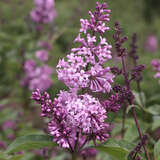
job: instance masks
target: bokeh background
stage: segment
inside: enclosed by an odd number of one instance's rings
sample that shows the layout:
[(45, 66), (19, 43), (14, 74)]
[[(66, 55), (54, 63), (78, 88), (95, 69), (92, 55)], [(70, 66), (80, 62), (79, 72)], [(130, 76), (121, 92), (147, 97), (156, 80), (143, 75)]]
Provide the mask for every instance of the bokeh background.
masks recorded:
[[(44, 30), (39, 36), (35, 30), (35, 25), (30, 16), (30, 12), (34, 6), (33, 0), (0, 0), (0, 101), (2, 106), (9, 106), (7, 111), (0, 113), (2, 118), (1, 123), (9, 119), (13, 112), (11, 108), (15, 110), (17, 114), (21, 111), (23, 118), (23, 122), (18, 127), (17, 136), (25, 135), (29, 133), (42, 132), (42, 120), (40, 117), (40, 107), (35, 105), (30, 99), (31, 93), (32, 92), (23, 87), (19, 84), (24, 75), (23, 68), (24, 58), (22, 54), (25, 54), (25, 59), (34, 58), (35, 56), (35, 51), (39, 48), (38, 43), (41, 40), (46, 40), (50, 36), (49, 42), (52, 48), (49, 52), (50, 59), (49, 57), (48, 65), (53, 68), (53, 73), (52, 77), (53, 85), (47, 90), (53, 98), (58, 93), (60, 89), (65, 89), (64, 84), (57, 79), (56, 70), (56, 66), (59, 59), (70, 53), (71, 48), (75, 46), (73, 42), (79, 32), (80, 24), (80, 18), (88, 18), (88, 10), (94, 10), (95, 6), (96, 0), (55, 0), (55, 7), (57, 15), (53, 22), (49, 25), (45, 25)], [(126, 47), (128, 48), (131, 41), (131, 37), (134, 32), (137, 32), (138, 42), (138, 47), (139, 63), (147, 65), (143, 73), (142, 90), (145, 93), (146, 99), (159, 95), (160, 89), (158, 82), (158, 80), (153, 78), (154, 72), (151, 65), (151, 60), (153, 59), (160, 58), (160, 49), (159, 45), (160, 39), (160, 0), (103, 0), (108, 3), (108, 5), (111, 10), (111, 20), (108, 24), (112, 30), (106, 33), (107, 40), (112, 44), (113, 40), (112, 36), (114, 32), (113, 30), (114, 22), (118, 20), (123, 30), (123, 34), (129, 37)], [(146, 48), (147, 39), (152, 35), (156, 44), (151, 45), (151, 49)], [(11, 142), (6, 137), (7, 145)], [(1, 135), (1, 140), (4, 140), (4, 136)], [(6, 130), (7, 134), (11, 131)], [(13, 120), (16, 117), (14, 113)], [(126, 138), (130, 139), (131, 135)], [(150, 116), (148, 119), (150, 123)], [(134, 129), (132, 127), (131, 133)], [(18, 117), (20, 117), (19, 113)]]

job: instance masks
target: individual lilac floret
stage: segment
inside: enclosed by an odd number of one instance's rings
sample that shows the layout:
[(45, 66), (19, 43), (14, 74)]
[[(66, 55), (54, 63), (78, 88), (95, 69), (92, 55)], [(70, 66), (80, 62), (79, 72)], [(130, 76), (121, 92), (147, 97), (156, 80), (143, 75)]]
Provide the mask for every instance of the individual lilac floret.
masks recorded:
[[(111, 88), (111, 83), (113, 83), (113, 80), (114, 76), (111, 72), (109, 67), (104, 67), (104, 63), (105, 63), (112, 58), (111, 54), (111, 50), (112, 46), (108, 44), (106, 39), (102, 37), (101, 33), (103, 33), (110, 28), (106, 27), (105, 26), (105, 22), (109, 22), (109, 14), (110, 10), (107, 9), (107, 6), (105, 2), (101, 4), (97, 1), (96, 9), (95, 13), (89, 12), (90, 17), (90, 21), (81, 19), (81, 27), (80, 32), (74, 42), (78, 42), (80, 44), (78, 48), (73, 48), (71, 53), (67, 56), (67, 60), (65, 61), (64, 59), (60, 60), (57, 66), (57, 71), (59, 80), (63, 81), (69, 88), (75, 88), (79, 89), (84, 88), (89, 88), (91, 91), (96, 92), (110, 92)], [(98, 33), (99, 36), (95, 36), (95, 33)], [(80, 33), (84, 31), (84, 34)]]
[(148, 36), (146, 41), (145, 44), (145, 48), (148, 52), (152, 52), (153, 53), (157, 51), (158, 47), (158, 41), (156, 36), (151, 34), (151, 35)]
[(34, 0), (35, 7), (31, 12), (30, 14), (33, 21), (35, 21), (37, 23), (46, 23), (44, 24), (52, 22), (53, 20), (56, 16), (56, 12), (54, 7), (55, 3), (54, 0)]
[(41, 50), (36, 51), (36, 55), (37, 59), (38, 59), (43, 62), (47, 61), (48, 59), (48, 51), (43, 49)]
[(38, 90), (34, 92), (33, 91), (32, 97), (36, 102), (42, 105), (42, 116), (46, 116), (50, 118), (51, 118), (51, 120), (48, 125), (49, 132), (53, 136), (53, 140), (59, 144), (61, 146), (65, 148), (70, 148), (71, 146), (74, 148), (77, 132), (79, 138), (84, 139), (83, 141), (85, 141), (85, 139), (92, 140), (96, 143), (96, 140), (103, 141), (105, 141), (109, 136), (107, 131), (110, 125), (106, 123), (105, 120), (107, 117), (105, 108), (101, 104), (98, 99), (95, 98), (90, 95), (86, 94), (82, 95), (78, 95), (74, 92), (61, 91), (59, 95), (58, 93), (58, 98), (55, 98), (53, 103), (49, 98), (49, 95), (45, 93), (44, 95), (41, 95), (40, 91)]

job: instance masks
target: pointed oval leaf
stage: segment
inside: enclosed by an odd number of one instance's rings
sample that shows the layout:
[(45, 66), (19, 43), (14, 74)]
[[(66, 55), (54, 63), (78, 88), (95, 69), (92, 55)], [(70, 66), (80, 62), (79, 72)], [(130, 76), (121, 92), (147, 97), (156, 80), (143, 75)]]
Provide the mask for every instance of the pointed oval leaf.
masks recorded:
[[(140, 92), (140, 93), (136, 92), (136, 91), (132, 91), (135, 97), (135, 100), (136, 102), (139, 106), (143, 106), (143, 104), (145, 104), (146, 103), (146, 97), (145, 97), (145, 94), (143, 92)], [(141, 98), (140, 97), (141, 96)], [(141, 99), (142, 98), (142, 99)]]
[(11, 153), (18, 152), (23, 150), (24, 152), (24, 150), (37, 149), (47, 147), (52, 147), (57, 145), (53, 142), (53, 137), (46, 135), (26, 135), (28, 136), (23, 136), (18, 138), (12, 143), (9, 145), (7, 150), (6, 153)]
[(114, 146), (110, 145), (102, 145), (94, 147), (100, 151), (102, 151), (106, 153), (112, 157), (116, 160), (127, 160), (127, 156), (129, 153), (129, 151), (125, 148), (123, 148), (117, 145), (112, 145)]

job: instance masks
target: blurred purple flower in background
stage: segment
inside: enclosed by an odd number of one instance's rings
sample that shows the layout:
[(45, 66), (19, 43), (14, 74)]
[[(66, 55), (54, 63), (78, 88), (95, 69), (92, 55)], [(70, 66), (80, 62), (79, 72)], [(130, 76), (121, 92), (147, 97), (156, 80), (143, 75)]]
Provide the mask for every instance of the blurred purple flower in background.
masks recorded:
[(0, 142), (0, 149), (6, 150), (7, 148), (7, 146), (5, 142), (1, 141)]
[[(153, 59), (151, 63), (154, 70), (158, 72), (154, 75), (154, 78), (160, 78), (160, 59)], [(160, 84), (160, 79), (159, 82)]]
[(48, 42), (44, 41), (40, 41), (39, 43), (40, 47), (41, 47), (46, 50), (50, 50), (52, 47)]
[(54, 4), (54, 0), (34, 0), (35, 7), (31, 12), (30, 14), (33, 21), (37, 23), (48, 24), (46, 23), (51, 23), (56, 16), (56, 12), (54, 8), (55, 2)]
[(50, 77), (53, 71), (53, 69), (47, 65), (45, 64), (44, 64), (41, 66), (36, 66), (33, 60), (27, 60), (24, 66), (25, 70), (25, 72), (24, 79), (21, 81), (21, 85), (27, 87), (32, 91), (38, 88), (43, 91), (49, 88), (52, 84), (52, 82), (51, 77)]
[(37, 59), (38, 59), (43, 62), (47, 61), (48, 59), (48, 51), (43, 49), (41, 50), (36, 51), (36, 55)]
[(148, 52), (152, 52), (153, 53), (157, 51), (158, 47), (158, 40), (156, 36), (152, 34), (150, 34), (147, 38), (145, 44), (145, 48)]
[(4, 128), (2, 129), (11, 129), (15, 130), (17, 126), (15, 122), (16, 121), (10, 120), (4, 122), (2, 127)]

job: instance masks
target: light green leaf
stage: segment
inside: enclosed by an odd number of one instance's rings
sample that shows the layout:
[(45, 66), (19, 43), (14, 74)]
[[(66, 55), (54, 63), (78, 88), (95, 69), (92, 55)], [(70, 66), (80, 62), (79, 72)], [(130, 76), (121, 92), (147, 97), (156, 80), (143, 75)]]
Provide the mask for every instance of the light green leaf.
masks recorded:
[(0, 160), (7, 160), (7, 154), (3, 153), (5, 152), (0, 151)]
[(7, 150), (6, 153), (11, 153), (18, 152), (23, 150), (24, 152), (24, 150), (37, 149), (47, 147), (52, 147), (56, 145), (52, 140), (53, 138), (51, 136), (45, 135), (29, 135), (21, 137), (20, 137), (15, 140), (14, 142), (9, 145)]
[(160, 127), (160, 116), (153, 116), (152, 130), (155, 130), (156, 128)]
[(151, 106), (148, 108), (147, 109), (148, 112), (154, 115), (160, 115), (160, 105), (156, 104), (153, 104), (155, 105)]
[(160, 160), (160, 140), (155, 144), (154, 149), (154, 154), (155, 160)]
[(8, 99), (4, 99), (0, 101), (1, 106), (2, 105), (5, 105), (9, 103), (9, 100)]
[[(135, 97), (135, 100), (138, 105), (143, 107), (143, 106), (146, 102), (146, 98), (144, 93), (143, 92), (139, 93), (135, 91), (132, 91)], [(141, 95), (141, 99), (140, 97)]]

